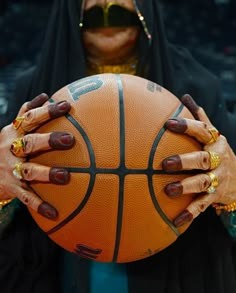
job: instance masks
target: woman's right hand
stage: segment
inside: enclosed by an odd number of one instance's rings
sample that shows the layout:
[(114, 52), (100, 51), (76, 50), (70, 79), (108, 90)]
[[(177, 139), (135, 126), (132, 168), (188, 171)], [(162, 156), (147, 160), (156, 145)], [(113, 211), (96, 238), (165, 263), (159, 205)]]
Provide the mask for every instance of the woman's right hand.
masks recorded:
[[(0, 203), (17, 197), (23, 203), (35, 210), (43, 216), (50, 219), (55, 219), (58, 214), (57, 210), (52, 206), (38, 197), (28, 186), (26, 181), (33, 181), (50, 182), (53, 184), (64, 184), (68, 183), (70, 176), (69, 172), (64, 169), (45, 166), (25, 161), (27, 156), (41, 151), (45, 151), (55, 149), (65, 150), (71, 148), (74, 144), (74, 138), (72, 134), (64, 132), (55, 132), (43, 134), (35, 133), (30, 133), (47, 121), (64, 115), (70, 110), (71, 106), (67, 101), (51, 104), (47, 102), (49, 97), (45, 94), (41, 94), (29, 102), (26, 102), (21, 108), (17, 117), (24, 118), (18, 123), (20, 127), (16, 127), (12, 124), (6, 126), (1, 130), (0, 137)], [(17, 147), (13, 143), (14, 141), (22, 143), (21, 147)], [(15, 150), (20, 150), (19, 154)]]

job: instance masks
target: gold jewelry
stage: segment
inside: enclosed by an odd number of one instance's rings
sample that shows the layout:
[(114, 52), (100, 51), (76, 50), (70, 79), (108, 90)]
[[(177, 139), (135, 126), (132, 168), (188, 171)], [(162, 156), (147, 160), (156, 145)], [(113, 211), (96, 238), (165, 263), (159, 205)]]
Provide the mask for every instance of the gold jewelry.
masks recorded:
[(228, 212), (231, 212), (236, 211), (236, 201), (230, 204), (225, 205), (221, 204), (213, 204), (213, 207), (217, 210), (224, 210)]
[(12, 125), (15, 130), (19, 129), (21, 125), (25, 118), (24, 116), (19, 116), (17, 117), (13, 120)]
[(217, 140), (220, 135), (220, 133), (216, 128), (212, 127), (213, 128), (209, 128), (208, 130), (211, 136), (211, 139), (205, 144), (211, 144), (217, 141)]
[(220, 165), (221, 161), (220, 156), (219, 157), (218, 153), (210, 151), (206, 151), (209, 153), (210, 166), (209, 170), (211, 170), (215, 169)]
[(205, 174), (209, 176), (211, 180), (211, 184), (210, 185), (207, 189), (206, 192), (210, 194), (210, 193), (214, 193), (216, 190), (216, 186), (217, 188), (219, 181), (218, 183), (218, 178), (214, 173), (210, 172), (209, 172)]
[(25, 144), (23, 136), (22, 138), (19, 138), (15, 139), (11, 145), (10, 150), (14, 156), (21, 157), (25, 156)]
[(13, 170), (13, 174), (16, 178), (20, 180), (23, 179), (22, 172), (22, 163), (20, 162), (16, 164)]
[(10, 199), (0, 200), (0, 209), (1, 211), (4, 207), (5, 206), (10, 203), (13, 199), (14, 198)]
[(89, 60), (87, 63), (87, 69), (88, 75), (93, 75), (97, 74), (110, 73), (119, 74), (123, 73), (127, 74), (134, 75), (136, 74), (137, 66), (138, 61), (137, 58), (134, 58), (128, 62), (124, 64), (110, 65), (99, 65), (92, 63)]

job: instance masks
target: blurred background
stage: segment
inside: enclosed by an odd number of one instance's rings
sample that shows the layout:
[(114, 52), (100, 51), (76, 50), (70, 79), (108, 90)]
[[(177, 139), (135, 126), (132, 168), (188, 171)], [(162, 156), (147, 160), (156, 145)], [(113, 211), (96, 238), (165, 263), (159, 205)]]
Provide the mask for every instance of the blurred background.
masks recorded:
[[(226, 101), (229, 110), (236, 113), (236, 0), (162, 0), (164, 11), (164, 16), (168, 37), (170, 41), (188, 48), (197, 60), (217, 76), (221, 82), (223, 95)], [(18, 75), (36, 62), (38, 54), (41, 48), (48, 19), (50, 16), (50, 10), (53, 0), (0, 0), (0, 115), (6, 111), (8, 98), (14, 90), (15, 81)]]

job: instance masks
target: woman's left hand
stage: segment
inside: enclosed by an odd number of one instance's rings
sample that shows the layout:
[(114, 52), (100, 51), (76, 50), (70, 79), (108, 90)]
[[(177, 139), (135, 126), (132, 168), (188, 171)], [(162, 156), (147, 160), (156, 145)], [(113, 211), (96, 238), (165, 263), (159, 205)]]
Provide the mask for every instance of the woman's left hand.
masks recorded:
[(200, 194), (174, 221), (174, 226), (179, 227), (195, 218), (208, 207), (215, 204), (223, 204), (227, 205), (236, 201), (236, 158), (234, 153), (227, 142), (226, 138), (222, 135), (216, 136), (210, 132), (215, 129), (212, 125), (203, 109), (197, 105), (189, 95), (184, 95), (182, 99), (183, 104), (188, 108), (197, 120), (179, 118), (167, 121), (166, 127), (175, 133), (186, 134), (193, 137), (204, 145), (202, 151), (177, 155), (164, 159), (163, 164), (163, 169), (169, 171), (174, 171), (198, 169), (205, 171), (185, 179), (180, 182), (174, 182), (167, 185), (165, 191), (168, 196), (177, 196), (194, 193)]

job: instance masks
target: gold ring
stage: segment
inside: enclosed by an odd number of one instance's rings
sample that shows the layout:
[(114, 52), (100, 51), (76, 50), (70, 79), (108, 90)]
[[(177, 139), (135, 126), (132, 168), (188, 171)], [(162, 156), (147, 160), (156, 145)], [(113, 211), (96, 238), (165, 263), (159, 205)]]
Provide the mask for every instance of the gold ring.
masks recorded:
[(211, 170), (215, 169), (220, 165), (221, 161), (220, 156), (219, 157), (218, 153), (210, 151), (207, 151), (209, 154), (210, 167), (209, 170)]
[(219, 181), (218, 183), (218, 178), (214, 173), (210, 172), (206, 173), (206, 175), (208, 175), (210, 177), (211, 181), (210, 185), (207, 189), (206, 192), (210, 194), (210, 193), (214, 193), (216, 190), (217, 185), (218, 187)]
[(10, 199), (0, 200), (0, 210), (2, 210), (4, 206), (10, 203), (13, 199), (14, 198)]
[(15, 139), (11, 145), (10, 150), (11, 151), (13, 155), (20, 157), (24, 157), (25, 155), (25, 142), (23, 137), (21, 138), (19, 138)]
[(209, 128), (208, 130), (211, 136), (210, 140), (205, 144), (211, 144), (217, 141), (217, 140), (220, 135), (220, 133), (216, 128), (212, 127), (213, 128)]
[(232, 212), (236, 210), (236, 202), (233, 202), (233, 203), (225, 205), (223, 204), (213, 204), (213, 207), (217, 210), (224, 210), (228, 212)]
[(13, 120), (12, 125), (15, 130), (18, 130), (20, 127), (25, 118), (24, 116), (19, 116), (17, 117)]
[(20, 162), (16, 164), (13, 170), (13, 174), (16, 178), (20, 180), (23, 179), (22, 172), (22, 163)]

